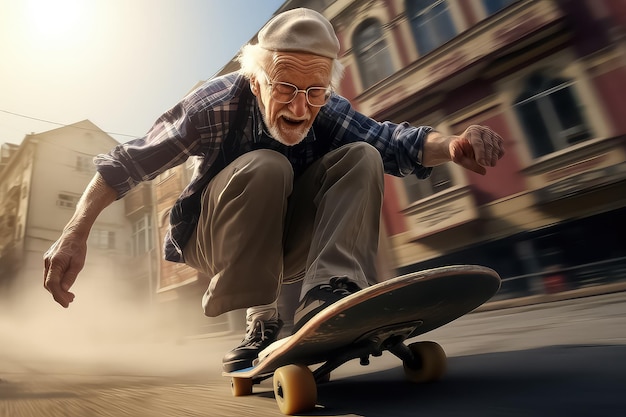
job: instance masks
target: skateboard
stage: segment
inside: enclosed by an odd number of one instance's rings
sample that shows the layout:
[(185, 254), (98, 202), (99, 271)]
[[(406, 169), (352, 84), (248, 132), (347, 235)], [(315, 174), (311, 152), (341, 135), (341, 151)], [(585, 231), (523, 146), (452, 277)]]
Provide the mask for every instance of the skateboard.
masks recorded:
[(501, 279), (495, 271), (482, 266), (458, 265), (431, 269), (396, 277), (351, 294), (319, 312), (294, 334), (275, 342), (262, 351), (252, 367), (222, 374), (231, 378), (233, 396), (252, 395), (254, 385), (272, 377), (275, 398), (282, 413), (289, 415), (309, 411), (315, 408), (317, 401), (317, 383), (328, 382), (331, 371), (351, 360), (358, 359), (363, 366), (369, 364), (370, 357), (377, 357), (387, 350), (402, 361), (406, 378), (413, 383), (430, 382), (442, 378), (446, 367), (446, 355), (441, 346), (434, 342), (414, 342), (407, 345), (405, 341), (442, 326), (470, 312), (491, 298), (499, 290)]

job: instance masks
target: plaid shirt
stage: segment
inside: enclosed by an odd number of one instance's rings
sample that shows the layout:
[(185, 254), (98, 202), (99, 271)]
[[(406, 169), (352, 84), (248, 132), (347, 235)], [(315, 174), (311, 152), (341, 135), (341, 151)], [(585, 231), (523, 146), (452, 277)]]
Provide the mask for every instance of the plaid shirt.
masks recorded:
[[(272, 149), (286, 156), (291, 163), (297, 177), (313, 162), (329, 151), (346, 144), (358, 141), (368, 142), (380, 152), (386, 173), (398, 176), (413, 174), (425, 179), (432, 171), (418, 163), (425, 136), (433, 129), (429, 127), (413, 127), (407, 124), (379, 123), (355, 111), (346, 99), (334, 94), (318, 114), (308, 135), (302, 142), (294, 146), (286, 146), (275, 140), (267, 133), (256, 100), (250, 100), (243, 114), (244, 126), (239, 126), (240, 133), (232, 144), (224, 143), (235, 117), (242, 92), (250, 87), (248, 81), (237, 72), (207, 81), (159, 118), (145, 136), (117, 146), (107, 154), (99, 155), (93, 159), (98, 171), (109, 185), (117, 191), (119, 199), (140, 182), (154, 179), (157, 175), (184, 162), (190, 157), (196, 157), (196, 169), (191, 181), (179, 197), (170, 214), (170, 225), (164, 241), (164, 259), (176, 262), (184, 262), (182, 251), (197, 224), (200, 209), (199, 197), (211, 178), (225, 166), (244, 153), (257, 149)], [(226, 145), (232, 152), (225, 152)]]

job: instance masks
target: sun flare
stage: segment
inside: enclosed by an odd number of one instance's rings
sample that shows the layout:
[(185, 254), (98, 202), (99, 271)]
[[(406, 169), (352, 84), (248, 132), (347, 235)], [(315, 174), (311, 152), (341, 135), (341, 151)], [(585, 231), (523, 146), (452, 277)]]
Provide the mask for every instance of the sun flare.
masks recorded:
[(78, 0), (26, 0), (25, 5), (26, 9), (25, 12), (30, 24), (30, 34), (34, 41), (50, 44), (59, 44), (72, 43), (88, 26), (86, 21), (89, 2)]

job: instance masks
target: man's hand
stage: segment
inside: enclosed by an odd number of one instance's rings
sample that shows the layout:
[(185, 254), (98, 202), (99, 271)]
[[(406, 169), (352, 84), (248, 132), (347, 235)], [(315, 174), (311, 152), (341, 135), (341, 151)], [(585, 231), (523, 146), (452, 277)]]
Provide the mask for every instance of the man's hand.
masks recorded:
[(55, 301), (66, 308), (74, 299), (74, 294), (69, 291), (83, 267), (85, 262), (87, 250), (87, 241), (91, 228), (99, 214), (117, 198), (117, 192), (106, 183), (99, 173), (96, 173), (78, 203), (75, 213), (66, 226), (61, 236), (44, 255), (44, 286), (52, 295)]
[(55, 301), (66, 309), (74, 299), (74, 294), (69, 291), (83, 267), (86, 259), (86, 242), (68, 233), (64, 233), (50, 248), (44, 255), (44, 286), (52, 295)]
[(467, 169), (482, 175), (486, 174), (486, 167), (493, 167), (504, 154), (504, 142), (501, 136), (486, 126), (472, 125), (465, 130), (463, 134), (452, 139), (449, 143), (449, 151), (451, 160), (455, 163), (462, 166)]

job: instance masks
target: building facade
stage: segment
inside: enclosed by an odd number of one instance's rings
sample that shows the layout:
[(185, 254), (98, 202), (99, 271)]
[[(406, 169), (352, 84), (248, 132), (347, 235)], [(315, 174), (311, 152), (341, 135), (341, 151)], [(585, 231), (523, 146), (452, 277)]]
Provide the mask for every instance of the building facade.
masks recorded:
[[(37, 134), (27, 135), (19, 145), (6, 144), (2, 146), (2, 159), (0, 167), (0, 295), (3, 307), (12, 304), (26, 308), (23, 295), (27, 293), (47, 298), (43, 287), (43, 254), (60, 236), (64, 227), (73, 215), (78, 200), (95, 173), (95, 167), (92, 161), (94, 156), (108, 151), (118, 143), (113, 138), (89, 121), (84, 121)], [(94, 224), (88, 242), (88, 258), (81, 274), (81, 285), (106, 292), (109, 286), (120, 299), (136, 301), (140, 299), (149, 300), (151, 296), (148, 272), (150, 268), (146, 259), (137, 256), (134, 241), (138, 239), (133, 230), (132, 216), (126, 211), (124, 202), (118, 201), (106, 209)], [(130, 201), (143, 190), (139, 187), (129, 197)]]
[[(625, 3), (617, 1), (521, 0), (414, 1), (406, 0), (337, 1), (313, 2), (332, 21), (340, 39), (346, 74), (340, 93), (350, 99), (361, 112), (381, 120), (433, 126), (443, 133), (459, 134), (470, 124), (488, 125), (505, 137), (507, 153), (502, 161), (484, 177), (449, 164), (435, 168), (429, 180), (387, 177), (384, 216), (391, 263), (396, 274), (455, 263), (476, 263), (493, 267), (506, 279), (500, 297), (561, 290), (624, 278), (626, 241), (616, 228), (626, 211), (625, 123), (622, 113), (626, 105)], [(308, 1), (286, 2), (284, 8), (308, 5)]]

